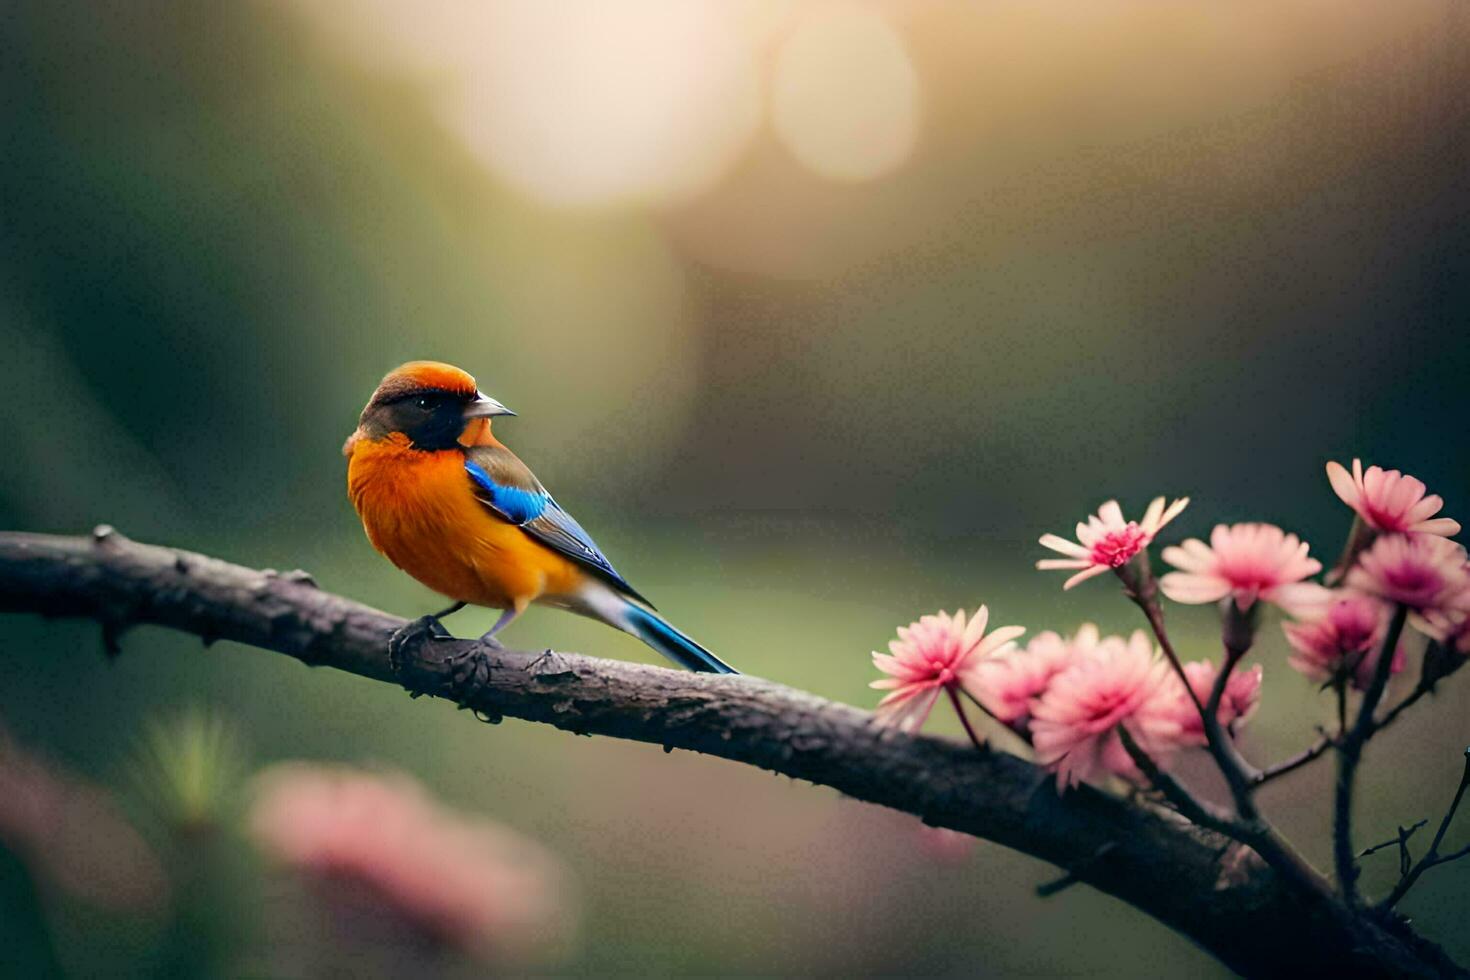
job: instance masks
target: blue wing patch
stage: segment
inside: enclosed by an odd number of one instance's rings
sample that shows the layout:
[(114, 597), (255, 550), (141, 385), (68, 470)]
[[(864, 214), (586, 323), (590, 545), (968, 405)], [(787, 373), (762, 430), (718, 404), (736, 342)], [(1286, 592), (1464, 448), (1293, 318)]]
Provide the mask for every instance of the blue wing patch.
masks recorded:
[(527, 478), (534, 484), (534, 488), (521, 488), (498, 483), (482, 465), (467, 459), (464, 466), (476, 489), (476, 496), (506, 520), (519, 526), (526, 532), (562, 554), (596, 571), (626, 593), (653, 608), (616, 570), (581, 525), (568, 513), (526, 472)]
[(483, 499), (513, 524), (522, 525), (541, 517), (551, 499), (543, 492), (497, 484), (485, 469), (473, 461), (466, 460), (465, 467), (472, 480), (484, 495)]

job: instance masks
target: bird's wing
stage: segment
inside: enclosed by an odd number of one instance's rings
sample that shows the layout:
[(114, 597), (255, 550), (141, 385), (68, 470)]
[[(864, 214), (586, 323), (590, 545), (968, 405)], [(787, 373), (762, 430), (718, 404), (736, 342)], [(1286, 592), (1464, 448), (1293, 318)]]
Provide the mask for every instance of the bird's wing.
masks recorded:
[(504, 446), (476, 446), (467, 451), (465, 467), (477, 499), (500, 518), (518, 526), (535, 538), (561, 554), (592, 570), (628, 594), (647, 604), (647, 600), (637, 593), (617, 571), (580, 524), (556, 502), (521, 460)]

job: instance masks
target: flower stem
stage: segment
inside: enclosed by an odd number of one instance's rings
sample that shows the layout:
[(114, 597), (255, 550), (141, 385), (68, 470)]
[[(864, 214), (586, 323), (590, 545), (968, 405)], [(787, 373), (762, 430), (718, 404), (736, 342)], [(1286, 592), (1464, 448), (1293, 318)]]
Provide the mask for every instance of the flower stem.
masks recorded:
[(1231, 790), (1232, 797), (1241, 816), (1249, 820), (1257, 819), (1258, 814), (1250, 794), (1250, 788), (1256, 777), (1256, 771), (1238, 752), (1218, 722), (1218, 705), (1230, 673), (1244, 651), (1227, 651), (1226, 661), (1217, 677), (1210, 699), (1214, 707), (1201, 702), (1189, 681), (1182, 664), (1169, 639), (1161, 606), (1157, 598), (1157, 586), (1151, 578), (1140, 583), (1138, 588), (1128, 590), (1128, 595), (1143, 612), (1161, 648), (1200, 716), (1210, 752)]
[(1168, 774), (1141, 748), (1121, 724), (1116, 730), (1120, 741), (1134, 762), (1155, 787), (1188, 819), (1200, 826), (1213, 830), (1250, 847), (1268, 864), (1307, 893), (1325, 897), (1330, 895), (1330, 887), (1318, 872), (1273, 828), (1259, 819), (1242, 820), (1220, 812), (1210, 804), (1197, 798)]
[(1398, 603), (1379, 652), (1372, 679), (1365, 693), (1352, 726), (1339, 741), (1334, 813), (1333, 838), (1334, 865), (1340, 892), (1345, 903), (1355, 908), (1360, 901), (1357, 885), (1358, 870), (1351, 841), (1352, 802), (1356, 772), (1361, 759), (1362, 749), (1375, 730), (1374, 714), (1386, 688), (1391, 670), (1393, 656), (1406, 621), (1407, 607)]
[(976, 749), (982, 752), (986, 751), (985, 745), (973, 728), (964, 708), (963, 703), (959, 698), (955, 685), (946, 685), (945, 689), (963, 727), (965, 732)]
[(1126, 752), (1151, 784), (1184, 816), (1194, 823), (1238, 840), (1244, 840), (1244, 831), (1234, 823), (1228, 815), (1220, 812), (1210, 804), (1197, 798), (1186, 788), (1160, 767), (1157, 763), (1137, 742), (1123, 725), (1119, 725), (1116, 730), (1119, 739)]
[(1161, 649), (1176, 675), (1183, 684), (1189, 698), (1203, 717), (1205, 712), (1204, 706), (1189, 683), (1181, 661), (1174, 649), (1168, 636), (1161, 607), (1157, 600), (1156, 587), (1150, 578), (1141, 589), (1129, 592), (1129, 596), (1142, 610)]
[(1033, 744), (1029, 732), (1024, 724), (1009, 723), (1001, 720), (968, 690), (961, 686), (959, 690), (980, 712), (1011, 732), (1028, 745)]
[(1207, 702), (1201, 716), (1208, 745), (1228, 784), (1240, 815), (1247, 820), (1256, 820), (1259, 815), (1250, 790), (1256, 781), (1257, 772), (1239, 753), (1229, 735), (1219, 723), (1219, 707), (1231, 674), (1245, 653), (1244, 649), (1227, 648), (1223, 664), (1218, 672)]
[(1341, 554), (1335, 565), (1324, 577), (1324, 583), (1330, 587), (1337, 585), (1356, 561), (1358, 555), (1372, 540), (1375, 535), (1373, 529), (1367, 526), (1360, 515), (1355, 514)]

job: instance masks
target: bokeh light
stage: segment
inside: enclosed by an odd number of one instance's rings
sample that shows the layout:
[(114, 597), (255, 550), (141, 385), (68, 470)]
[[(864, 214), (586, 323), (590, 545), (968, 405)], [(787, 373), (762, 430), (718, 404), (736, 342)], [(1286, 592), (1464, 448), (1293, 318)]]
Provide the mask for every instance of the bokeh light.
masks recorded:
[(909, 156), (917, 139), (920, 118), (918, 77), (902, 37), (878, 11), (868, 6), (835, 6), (814, 12), (802, 20), (779, 46), (772, 85), (773, 128), (798, 160), (820, 175), (839, 180), (868, 180), (895, 169)]
[(489, 4), (449, 0), (434, 0), (426, 5), (373, 4), (354, 10), (303, 5), (365, 62), (381, 61), (385, 48), (391, 61), (408, 65), (426, 80), (441, 120), (485, 166), (513, 187), (541, 201), (560, 206), (604, 206), (678, 201), (710, 186), (734, 164), (759, 127), (761, 112), (756, 43), (765, 23), (764, 5), (748, 3), (689, 3), (678, 0), (630, 0), (626, 2), (510, 0)]
[(573, 204), (674, 199), (699, 191), (723, 174), (755, 131), (760, 115), (754, 56), (741, 27), (738, 7), (671, 0), (637, 0), (615, 3), (587, 0), (549, 4), (534, 0), (495, 4), (483, 37), (484, 49), (470, 68), (462, 95), (445, 107), (446, 120), (495, 171), (522, 189), (548, 201)]

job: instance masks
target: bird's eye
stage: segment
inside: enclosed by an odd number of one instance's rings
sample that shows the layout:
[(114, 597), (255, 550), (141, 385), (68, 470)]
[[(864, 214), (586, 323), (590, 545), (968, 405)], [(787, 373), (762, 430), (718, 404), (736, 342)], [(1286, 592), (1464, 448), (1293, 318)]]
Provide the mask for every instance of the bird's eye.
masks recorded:
[(427, 410), (431, 408), (432, 404), (432, 399), (428, 396), (420, 396), (415, 399), (415, 404), (419, 409)]

